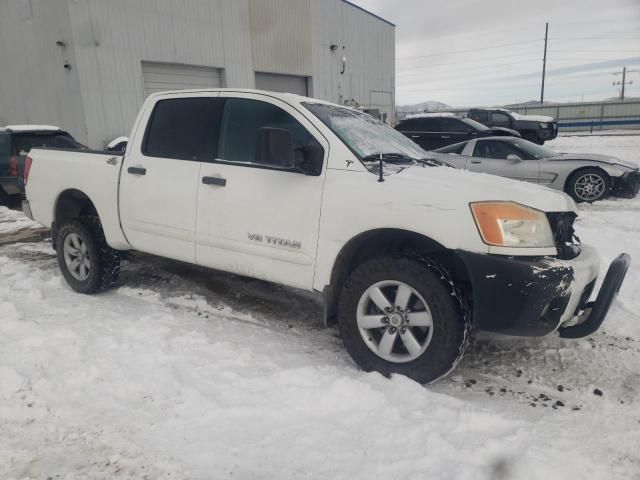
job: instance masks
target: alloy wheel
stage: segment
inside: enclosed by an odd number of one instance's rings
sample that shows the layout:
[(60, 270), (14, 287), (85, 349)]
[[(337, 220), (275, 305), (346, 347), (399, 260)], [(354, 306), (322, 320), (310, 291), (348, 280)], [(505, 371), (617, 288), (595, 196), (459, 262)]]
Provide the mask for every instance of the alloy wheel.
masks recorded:
[(433, 333), (433, 319), (427, 303), (424, 299), (415, 289), (403, 282), (392, 280), (378, 282), (371, 286), (362, 294), (357, 307), (357, 325), (365, 343), (371, 351), (384, 360), (396, 363), (406, 363), (415, 360), (425, 352), (431, 341)]

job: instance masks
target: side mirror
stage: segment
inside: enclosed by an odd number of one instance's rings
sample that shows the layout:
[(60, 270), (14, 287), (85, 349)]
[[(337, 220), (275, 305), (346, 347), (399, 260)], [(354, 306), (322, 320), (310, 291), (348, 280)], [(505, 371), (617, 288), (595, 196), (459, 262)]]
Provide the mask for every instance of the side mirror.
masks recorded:
[(293, 140), (290, 132), (285, 129), (266, 127), (261, 127), (258, 132), (258, 137), (256, 143), (256, 160), (258, 163), (288, 169), (295, 168), (295, 158)]
[(298, 166), (305, 175), (313, 176), (317, 176), (321, 174), (324, 157), (324, 151), (322, 147), (314, 143), (314, 144), (307, 145), (301, 148), (302, 154), (302, 159), (298, 162)]
[(515, 154), (510, 154), (508, 155), (507, 156), (507, 160), (510, 160), (514, 162), (518, 162), (522, 161), (521, 157)]

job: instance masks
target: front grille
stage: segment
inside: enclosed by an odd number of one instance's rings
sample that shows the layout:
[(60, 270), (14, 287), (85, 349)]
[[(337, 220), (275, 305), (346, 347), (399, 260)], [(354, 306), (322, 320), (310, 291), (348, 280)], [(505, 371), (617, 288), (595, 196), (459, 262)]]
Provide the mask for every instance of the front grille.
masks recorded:
[(572, 259), (578, 256), (580, 252), (580, 239), (575, 235), (575, 231), (573, 225), (577, 215), (573, 212), (552, 212), (546, 214), (552, 230), (559, 258), (564, 259)]

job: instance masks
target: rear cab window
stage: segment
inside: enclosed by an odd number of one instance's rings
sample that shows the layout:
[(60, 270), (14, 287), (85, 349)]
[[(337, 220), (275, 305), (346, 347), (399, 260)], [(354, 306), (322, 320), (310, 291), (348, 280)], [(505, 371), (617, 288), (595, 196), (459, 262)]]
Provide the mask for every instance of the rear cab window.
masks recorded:
[(217, 97), (197, 97), (195, 98), (177, 98), (162, 100), (157, 102), (151, 115), (142, 145), (142, 152), (144, 156), (191, 161), (211, 161), (216, 157), (218, 146), (218, 140), (224, 100)]

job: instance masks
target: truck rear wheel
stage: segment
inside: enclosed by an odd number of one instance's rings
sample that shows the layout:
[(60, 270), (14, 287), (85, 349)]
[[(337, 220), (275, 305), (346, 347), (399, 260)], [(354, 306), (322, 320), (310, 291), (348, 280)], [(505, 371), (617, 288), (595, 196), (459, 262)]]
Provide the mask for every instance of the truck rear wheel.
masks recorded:
[(453, 369), (461, 359), (468, 342), (470, 326), (469, 322), (448, 285), (443, 280), (441, 275), (419, 261), (407, 258), (384, 257), (365, 262), (354, 270), (347, 280), (340, 296), (338, 308), (338, 324), (345, 347), (359, 366), (367, 371), (377, 371), (385, 375), (396, 373), (405, 375), (421, 383), (431, 382), (445, 375)]
[(117, 280), (120, 268), (120, 256), (118, 252), (109, 247), (105, 239), (100, 222), (97, 217), (90, 216), (68, 221), (59, 226), (56, 238), (56, 248), (59, 267), (65, 279), (72, 289), (80, 293), (87, 294), (93, 293), (107, 289)]

